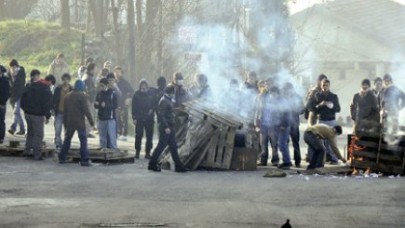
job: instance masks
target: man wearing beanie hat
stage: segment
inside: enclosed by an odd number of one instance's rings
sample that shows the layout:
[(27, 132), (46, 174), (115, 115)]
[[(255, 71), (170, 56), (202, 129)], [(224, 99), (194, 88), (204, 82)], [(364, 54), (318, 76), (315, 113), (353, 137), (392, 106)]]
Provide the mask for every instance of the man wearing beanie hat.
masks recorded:
[(59, 155), (59, 163), (65, 163), (67, 154), (70, 150), (71, 140), (76, 130), (77, 131), (80, 142), (81, 166), (90, 166), (87, 143), (87, 135), (86, 130), (85, 119), (86, 117), (92, 127), (94, 127), (94, 122), (91, 114), (89, 109), (87, 97), (84, 92), (86, 87), (83, 81), (77, 80), (74, 85), (74, 90), (68, 93), (65, 98), (64, 103), (64, 112), (63, 119), (64, 117), (65, 136), (61, 152)]
[(40, 71), (33, 69), (30, 74), (31, 78), (31, 82), (25, 88), (23, 93), (21, 97), (21, 108), (25, 113), (25, 117), (27, 124), (27, 135), (25, 149), (25, 155), (30, 155), (32, 150), (34, 160), (43, 160), (41, 153), (41, 147), (44, 136), (44, 123), (48, 123), (51, 116), (52, 102), (52, 94), (50, 88), (51, 83), (47, 81), (40, 78)]
[(374, 94), (372, 90), (370, 90), (371, 85), (370, 80), (364, 79), (361, 84), (361, 88), (360, 92), (356, 93), (353, 98), (351, 105), (350, 104), (351, 117), (354, 122), (353, 132), (357, 135), (360, 133), (369, 133), (370, 130), (374, 130), (378, 134), (379, 114), (377, 98)]
[(9, 82), (9, 78), (7, 74), (7, 70), (4, 66), (0, 65), (0, 144), (2, 144), (5, 136), (5, 123), (6, 107), (6, 103), (9, 97), (10, 86)]

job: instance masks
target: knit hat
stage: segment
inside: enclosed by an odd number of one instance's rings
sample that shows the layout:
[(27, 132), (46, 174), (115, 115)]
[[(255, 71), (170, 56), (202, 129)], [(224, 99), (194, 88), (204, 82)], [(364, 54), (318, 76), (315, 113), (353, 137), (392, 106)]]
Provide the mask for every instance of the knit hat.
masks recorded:
[(76, 80), (75, 84), (74, 85), (74, 89), (80, 91), (84, 91), (86, 87), (84, 82), (81, 80)]

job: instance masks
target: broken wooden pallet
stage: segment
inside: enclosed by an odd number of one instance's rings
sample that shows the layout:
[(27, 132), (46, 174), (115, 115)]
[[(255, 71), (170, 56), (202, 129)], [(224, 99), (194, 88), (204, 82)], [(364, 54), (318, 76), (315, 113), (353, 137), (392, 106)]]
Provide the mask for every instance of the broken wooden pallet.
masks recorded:
[[(3, 146), (4, 145), (0, 146), (0, 156), (17, 156), (15, 157), (23, 156), (24, 150), (26, 148), (19, 146), (20, 147), (15, 147)], [(41, 151), (42, 157), (52, 157), (54, 153), (54, 149), (50, 148), (42, 148)]]

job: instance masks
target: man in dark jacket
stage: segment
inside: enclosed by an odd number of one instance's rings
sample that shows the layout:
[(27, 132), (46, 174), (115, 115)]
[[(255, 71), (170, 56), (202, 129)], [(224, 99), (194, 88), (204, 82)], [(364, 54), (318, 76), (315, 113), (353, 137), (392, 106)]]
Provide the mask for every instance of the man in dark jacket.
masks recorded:
[(308, 121), (308, 125), (311, 126), (316, 124), (318, 120), (318, 114), (308, 109), (308, 105), (307, 104), (313, 100), (315, 95), (320, 92), (322, 91), (322, 81), (327, 79), (327, 76), (323, 74), (322, 74), (318, 76), (318, 77), (316, 86), (310, 89), (310, 90), (307, 94), (305, 99), (306, 107), (304, 111), (304, 116)]
[(190, 98), (190, 94), (188, 90), (184, 85), (184, 78), (182, 74), (183, 73), (178, 72), (176, 73), (175, 73), (173, 77), (173, 82), (172, 80), (171, 85), (173, 85), (175, 89), (174, 99), (175, 101), (175, 108), (180, 107), (181, 104), (189, 100)]
[(59, 155), (59, 163), (65, 163), (67, 154), (70, 150), (71, 140), (76, 130), (77, 131), (80, 142), (81, 166), (90, 166), (87, 144), (87, 136), (86, 131), (85, 116), (93, 128), (94, 122), (88, 106), (88, 98), (84, 92), (85, 88), (85, 84), (81, 80), (77, 80), (74, 86), (74, 90), (67, 94), (64, 101), (64, 118), (65, 136), (61, 152)]
[(20, 108), (20, 101), (23, 91), (24, 91), (26, 75), (24, 67), (20, 66), (17, 60), (14, 59), (9, 63), (10, 69), (9, 75), (11, 84), (10, 93), (10, 103), (13, 108), (13, 119), (12, 123), (8, 132), (13, 135), (16, 131), (18, 125), (20, 130), (15, 134), (20, 135), (25, 135), (25, 125), (22, 116)]
[(44, 136), (44, 123), (48, 123), (51, 116), (52, 102), (52, 94), (50, 88), (50, 82), (40, 79), (40, 71), (33, 69), (30, 74), (31, 78), (31, 82), (25, 88), (21, 98), (21, 107), (25, 113), (25, 117), (27, 124), (27, 136), (25, 148), (25, 154), (29, 155), (32, 149), (34, 160), (43, 160), (41, 153), (41, 149)]
[(70, 85), (71, 77), (69, 73), (64, 73), (61, 78), (62, 82), (62, 84), (56, 87), (54, 92), (53, 99), (53, 108), (55, 116), (54, 126), (55, 130), (55, 144), (57, 149), (60, 149), (62, 146), (62, 140), (61, 135), (63, 123), (64, 104), (64, 100), (67, 94), (73, 90), (72, 86)]
[(369, 132), (373, 129), (375, 133), (378, 133), (379, 117), (379, 112), (377, 98), (372, 90), (370, 90), (371, 83), (369, 79), (364, 79), (361, 84), (361, 88), (360, 92), (356, 93), (353, 98), (351, 105), (350, 104), (351, 117), (354, 122), (354, 128), (353, 130), (355, 134), (362, 132), (362, 133)]
[(207, 99), (211, 98), (212, 94), (212, 92), (208, 83), (208, 79), (206, 75), (202, 74), (197, 74), (195, 77), (196, 84), (191, 87), (190, 89), (193, 99), (204, 98), (202, 99)]
[(139, 158), (144, 130), (146, 134), (145, 156), (146, 160), (150, 158), (150, 153), (153, 146), (152, 141), (153, 141), (154, 119), (155, 106), (154, 103), (155, 95), (152, 90), (149, 89), (148, 83), (146, 80), (142, 79), (139, 84), (139, 90), (134, 93), (132, 100), (132, 116), (133, 122), (135, 126), (135, 147), (136, 153), (135, 158), (137, 159)]
[(2, 65), (0, 65), (0, 144), (2, 144), (4, 140), (5, 134), (5, 130), (6, 124), (5, 126), (6, 108), (6, 104), (10, 94), (10, 85), (9, 78), (7, 74), (7, 69)]
[[(328, 79), (324, 79), (321, 84), (322, 90), (314, 95), (308, 102), (307, 107), (312, 113), (318, 114), (319, 118), (318, 123), (321, 124), (325, 124), (332, 127), (337, 125), (336, 120), (336, 113), (340, 112), (340, 106), (339, 101), (337, 95), (330, 91), (330, 82)], [(325, 141), (325, 145), (327, 154), (330, 158), (332, 164), (337, 164), (338, 159), (334, 153), (333, 153), (331, 148), (327, 141)]]
[(175, 88), (173, 85), (169, 85), (165, 90), (165, 93), (159, 103), (158, 110), (159, 132), (159, 141), (157, 146), (155, 149), (149, 162), (148, 169), (154, 171), (159, 172), (162, 170), (158, 164), (158, 160), (161, 154), (168, 144), (174, 163), (175, 161), (175, 172), (185, 172), (186, 170), (179, 157), (177, 149), (176, 137), (175, 136), (176, 131), (174, 127), (175, 125), (175, 117), (174, 108), (173, 97), (175, 93)]
[(399, 120), (399, 113), (405, 106), (405, 94), (403, 91), (393, 84), (393, 80), (391, 75), (387, 74), (383, 76), (384, 87), (380, 93), (379, 102), (382, 115), (382, 121), (384, 130), (392, 134), (396, 134), (398, 130)]
[(131, 103), (131, 100), (134, 93), (134, 90), (129, 81), (124, 78), (123, 73), (124, 73), (122, 68), (118, 66), (114, 68), (114, 72), (117, 82), (118, 89), (120, 90), (121, 94), (121, 95), (118, 100), (117, 118), (118, 126), (118, 135), (120, 135), (119, 139), (125, 141), (127, 140), (128, 128), (128, 108)]
[(106, 148), (117, 149), (116, 110), (118, 106), (118, 95), (114, 91), (114, 90), (108, 87), (108, 79), (104, 78), (100, 80), (100, 86), (101, 90), (97, 94), (94, 106), (98, 111), (98, 128), (99, 132), (100, 148)]

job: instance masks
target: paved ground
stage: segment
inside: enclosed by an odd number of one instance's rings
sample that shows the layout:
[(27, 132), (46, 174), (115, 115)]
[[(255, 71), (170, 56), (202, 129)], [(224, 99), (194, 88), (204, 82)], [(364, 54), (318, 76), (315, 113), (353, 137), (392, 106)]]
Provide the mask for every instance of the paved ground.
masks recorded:
[[(106, 166), (82, 167), (77, 164), (68, 164), (60, 165), (49, 159), (39, 162), (30, 161), (23, 158), (9, 157), (0, 157), (0, 227), (68, 227), (115, 227), (125, 224), (129, 227), (153, 227), (157, 225), (168, 227), (280, 227), (288, 217), (293, 227), (377, 227), (405, 227), (405, 178), (362, 178), (338, 176), (308, 176), (290, 175), (285, 178), (263, 178), (264, 169), (250, 172), (216, 172), (200, 171), (180, 174), (169, 171), (153, 173), (146, 170), (146, 160), (142, 159), (133, 164), (126, 164)], [(52, 145), (52, 127), (47, 126), (47, 144)], [(133, 138), (127, 143), (119, 143), (123, 147), (132, 148)], [(345, 143), (340, 140), (340, 147)]]

